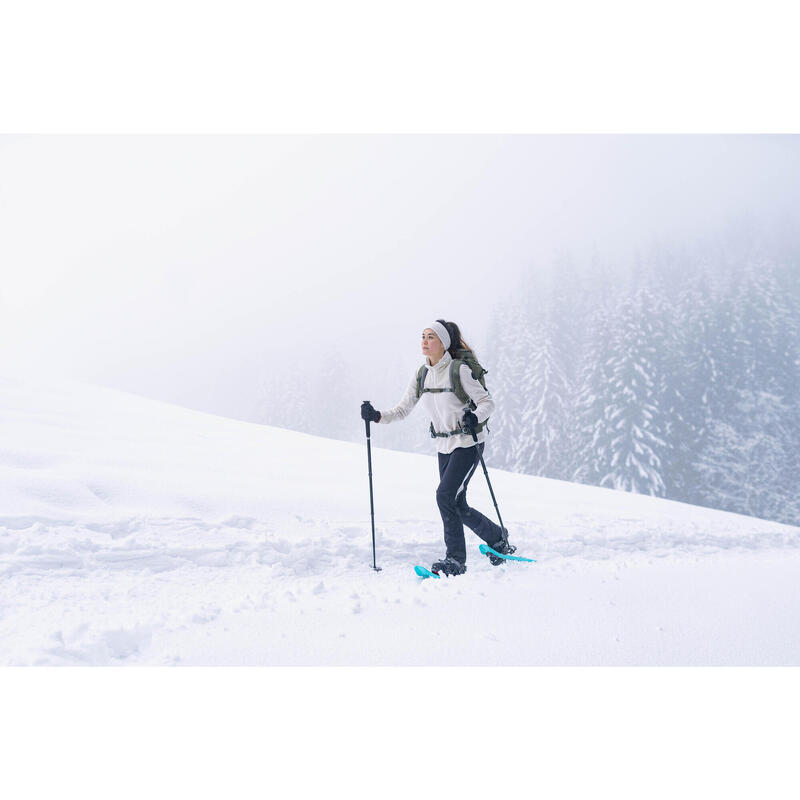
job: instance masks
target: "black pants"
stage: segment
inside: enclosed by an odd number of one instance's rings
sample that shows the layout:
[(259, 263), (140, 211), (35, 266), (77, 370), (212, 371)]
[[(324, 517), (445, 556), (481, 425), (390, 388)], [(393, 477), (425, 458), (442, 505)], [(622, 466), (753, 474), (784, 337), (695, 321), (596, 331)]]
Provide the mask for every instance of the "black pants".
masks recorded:
[(456, 559), (462, 563), (466, 563), (466, 548), (464, 530), (464, 524), (488, 544), (493, 545), (502, 539), (502, 532), (500, 527), (485, 516), (467, 505), (466, 496), (467, 485), (480, 462), (478, 448), (482, 455), (484, 443), (464, 448), (458, 448), (449, 454), (438, 454), (440, 481), (436, 494), (437, 502), (444, 525), (444, 537), (447, 555)]

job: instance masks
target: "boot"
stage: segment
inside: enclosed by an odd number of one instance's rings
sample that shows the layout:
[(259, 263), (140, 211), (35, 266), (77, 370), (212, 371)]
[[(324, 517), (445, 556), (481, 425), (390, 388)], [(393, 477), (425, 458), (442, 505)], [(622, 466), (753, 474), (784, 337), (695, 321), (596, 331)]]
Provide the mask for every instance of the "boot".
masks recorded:
[[(507, 530), (503, 527), (503, 538), (496, 543), (491, 545), (492, 549), (499, 553), (506, 555), (510, 555), (514, 553), (517, 548), (508, 542), (508, 537)], [(493, 565), (501, 565), (505, 560), (490, 553), (485, 553)]]
[(436, 562), (431, 566), (431, 571), (437, 574), (443, 574), (449, 577), (462, 574), (466, 572), (466, 565), (449, 556)]

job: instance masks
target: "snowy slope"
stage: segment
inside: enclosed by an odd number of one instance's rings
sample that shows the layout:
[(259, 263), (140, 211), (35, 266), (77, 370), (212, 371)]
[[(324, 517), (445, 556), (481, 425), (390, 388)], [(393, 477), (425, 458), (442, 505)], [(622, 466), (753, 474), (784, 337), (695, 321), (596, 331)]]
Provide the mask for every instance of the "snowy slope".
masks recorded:
[[(98, 387), (0, 378), (0, 664), (800, 664), (800, 529), (658, 499), (497, 471), (491, 475), (504, 518), (521, 553), (538, 559), (538, 564), (492, 567), (477, 551), (478, 540), (468, 533), (469, 572), (457, 579), (419, 582), (410, 568), (442, 556), (441, 526), (434, 496), (438, 472), (435, 458), (380, 449), (381, 426), (372, 426), (379, 573), (372, 572), (366, 447), (212, 416)], [(470, 487), (470, 503), (491, 516), (494, 510), (481, 473)], [(419, 416), (404, 424), (425, 424)]]

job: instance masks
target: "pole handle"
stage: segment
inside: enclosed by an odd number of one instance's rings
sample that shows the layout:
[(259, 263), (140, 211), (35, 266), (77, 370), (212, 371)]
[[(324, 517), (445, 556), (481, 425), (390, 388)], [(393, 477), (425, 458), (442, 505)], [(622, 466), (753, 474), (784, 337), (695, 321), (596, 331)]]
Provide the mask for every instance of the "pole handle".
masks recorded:
[[(367, 439), (370, 439), (370, 420), (366, 419), (368, 420), (364, 420), (366, 429), (366, 435)], [(362, 405), (365, 403), (371, 403), (371, 401), (367, 400), (363, 401), (362, 400)]]

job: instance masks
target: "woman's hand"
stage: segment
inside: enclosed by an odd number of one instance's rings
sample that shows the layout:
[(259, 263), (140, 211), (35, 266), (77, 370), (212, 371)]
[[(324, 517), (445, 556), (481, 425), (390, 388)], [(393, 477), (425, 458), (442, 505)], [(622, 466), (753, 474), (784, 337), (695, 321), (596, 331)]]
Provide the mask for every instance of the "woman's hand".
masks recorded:
[(466, 410), (463, 417), (462, 422), (462, 428), (470, 432), (474, 431), (478, 424), (478, 420), (476, 415), (470, 410)]
[(380, 412), (374, 409), (370, 401), (364, 401), (361, 406), (361, 416), (363, 420), (374, 422), (379, 422), (381, 417)]

